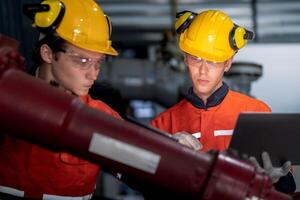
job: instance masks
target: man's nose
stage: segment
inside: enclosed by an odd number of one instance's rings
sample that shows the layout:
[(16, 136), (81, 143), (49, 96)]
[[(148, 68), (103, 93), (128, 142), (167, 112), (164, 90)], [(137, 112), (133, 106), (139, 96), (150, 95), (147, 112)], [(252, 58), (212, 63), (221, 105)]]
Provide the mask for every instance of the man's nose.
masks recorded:
[(207, 73), (208, 69), (208, 64), (206, 60), (202, 60), (199, 64), (199, 70), (200, 74), (204, 74)]
[(88, 74), (88, 78), (94, 81), (97, 79), (99, 72), (99, 67), (101, 66), (97, 66), (100, 64), (96, 62), (97, 63), (92, 63), (90, 67), (89, 66)]

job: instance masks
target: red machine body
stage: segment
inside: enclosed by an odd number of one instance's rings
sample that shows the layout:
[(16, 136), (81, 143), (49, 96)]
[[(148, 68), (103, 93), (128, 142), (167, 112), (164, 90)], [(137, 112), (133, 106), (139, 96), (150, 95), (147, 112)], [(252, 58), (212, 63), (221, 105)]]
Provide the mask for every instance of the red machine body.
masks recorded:
[[(265, 174), (256, 172), (255, 167), (248, 162), (224, 152), (218, 152), (211, 154), (193, 151), (164, 136), (156, 134), (152, 131), (128, 122), (115, 119), (105, 114), (88, 107), (81, 103), (79, 99), (73, 97), (49, 85), (42, 81), (28, 75), (18, 68), (10, 66), (13, 62), (4, 62), (0, 63), (0, 110), (1, 132), (57, 151), (66, 151), (99, 164), (104, 168), (121, 173), (137, 186), (144, 192), (154, 194), (170, 199), (195, 199), (218, 200), (223, 199), (238, 200), (253, 199), (276, 200), (287, 200), (292, 198), (275, 190), (269, 177)], [(12, 57), (0, 50), (0, 56), (1, 60), (19, 58), (18, 56)], [(15, 55), (18, 49), (13, 48)], [(1, 49), (7, 47), (1, 45)]]

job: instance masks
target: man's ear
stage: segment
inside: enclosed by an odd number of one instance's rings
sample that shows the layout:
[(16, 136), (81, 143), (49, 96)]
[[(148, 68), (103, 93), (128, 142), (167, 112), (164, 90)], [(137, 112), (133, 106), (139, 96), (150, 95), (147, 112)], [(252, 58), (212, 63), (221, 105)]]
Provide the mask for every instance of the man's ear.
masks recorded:
[(225, 60), (225, 65), (224, 63), (225, 67), (224, 72), (228, 72), (231, 67), (233, 61), (233, 57), (229, 58), (226, 62)]
[(44, 62), (49, 64), (52, 63), (53, 57), (53, 53), (51, 49), (47, 44), (43, 44), (40, 48), (40, 53), (41, 57)]

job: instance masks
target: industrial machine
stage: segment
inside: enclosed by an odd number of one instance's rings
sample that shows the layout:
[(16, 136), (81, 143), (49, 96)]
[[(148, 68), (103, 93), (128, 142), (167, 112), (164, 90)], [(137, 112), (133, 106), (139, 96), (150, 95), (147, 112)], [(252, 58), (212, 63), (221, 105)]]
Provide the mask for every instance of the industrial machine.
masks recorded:
[(263, 74), (263, 66), (259, 64), (250, 62), (233, 62), (233, 63), (229, 71), (225, 73), (225, 81), (229, 86), (232, 90), (242, 93), (249, 96), (252, 96), (250, 90), (251, 92), (251, 83), (256, 80), (260, 78)]
[[(143, 100), (149, 100), (156, 102), (165, 107), (169, 107), (177, 103), (186, 95), (188, 88), (192, 86), (185, 64), (183, 61), (183, 56), (176, 43), (176, 38), (173, 36), (168, 36), (163, 42), (165, 43), (155, 51), (159, 55), (151, 56), (156, 58), (152, 61), (148, 59), (124, 58), (117, 58), (112, 60), (102, 67), (100, 77), (96, 83), (104, 88), (105, 84), (111, 86), (112, 88), (120, 93), (121, 98), (128, 100), (138, 99)], [(261, 64), (250, 62), (233, 62), (229, 71), (224, 74), (224, 81), (229, 87), (232, 90), (251, 96), (251, 84), (263, 76), (263, 67)]]
[(22, 71), (22, 58), (17, 52), (17, 45), (14, 45), (14, 41), (0, 36), (0, 110), (1, 132), (56, 151), (66, 151), (83, 158), (94, 162), (111, 171), (121, 173), (129, 183), (138, 186), (138, 189), (148, 196), (154, 199), (180, 199), (191, 200), (195, 199), (216, 200), (255, 200), (261, 199), (268, 200), (287, 200), (293, 198), (275, 190), (268, 175), (264, 173), (257, 172), (255, 167), (247, 161), (226, 152), (219, 152), (207, 153), (197, 152), (179, 144), (172, 139), (162, 134), (158, 134), (153, 131), (122, 120), (118, 120), (84, 105), (77, 99), (27, 74)]

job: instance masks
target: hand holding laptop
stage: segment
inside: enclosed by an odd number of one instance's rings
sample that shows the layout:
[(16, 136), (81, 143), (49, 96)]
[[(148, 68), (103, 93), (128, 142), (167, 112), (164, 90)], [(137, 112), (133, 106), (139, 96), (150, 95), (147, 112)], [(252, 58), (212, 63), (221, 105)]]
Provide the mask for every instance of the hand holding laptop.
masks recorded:
[(263, 164), (263, 166), (260, 165), (256, 159), (256, 158), (251, 156), (249, 159), (256, 167), (259, 172), (266, 172), (271, 177), (272, 183), (276, 183), (282, 177), (287, 175), (291, 168), (291, 163), (290, 161), (286, 161), (281, 167), (273, 167), (273, 165), (270, 156), (267, 152), (263, 152), (261, 156)]

